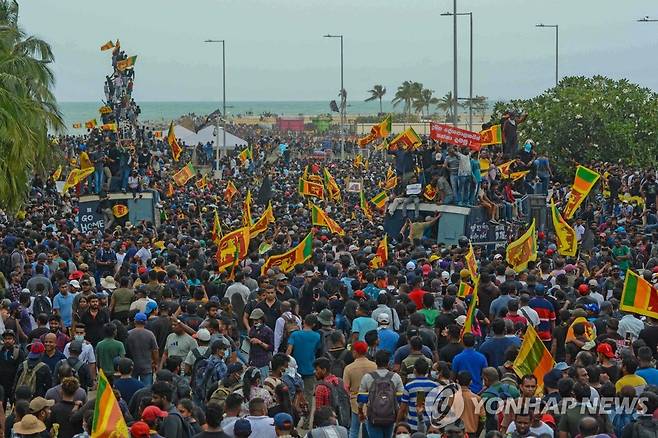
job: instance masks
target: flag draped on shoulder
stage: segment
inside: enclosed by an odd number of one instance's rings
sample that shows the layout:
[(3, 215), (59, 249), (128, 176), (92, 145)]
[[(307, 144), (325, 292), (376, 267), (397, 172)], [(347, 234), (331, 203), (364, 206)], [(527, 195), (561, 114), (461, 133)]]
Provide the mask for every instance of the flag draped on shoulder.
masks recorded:
[(556, 206), (552, 198), (550, 204), (552, 215), (552, 220), (555, 231), (557, 244), (557, 249), (559, 254), (565, 256), (575, 256), (577, 252), (577, 248), (578, 244), (575, 231), (563, 218)]
[(331, 232), (340, 236), (344, 236), (345, 232), (334, 220), (329, 217), (327, 213), (315, 204), (311, 204), (311, 214), (312, 224), (318, 226), (322, 226), (328, 228)]
[(113, 390), (102, 369), (98, 372), (98, 385), (96, 395), (91, 433), (91, 438), (129, 438), (128, 428), (117, 400), (114, 394)]
[(520, 272), (528, 267), (528, 262), (537, 260), (537, 238), (535, 230), (535, 222), (534, 218), (529, 228), (523, 235), (513, 242), (508, 245), (506, 251), (506, 260), (516, 272)]
[(363, 191), (364, 190), (361, 190), (360, 195), (360, 206), (363, 213), (366, 217), (368, 220), (372, 221), (373, 219), (372, 211), (367, 200)]
[(402, 149), (412, 151), (416, 149), (422, 145), (422, 141), (421, 139), (412, 127), (409, 127), (389, 142), (388, 146), (388, 150), (395, 150)]
[(92, 166), (91, 168), (81, 169), (75, 168), (71, 170), (68, 176), (62, 189), (62, 193), (66, 193), (69, 188), (73, 187), (82, 182), (90, 175), (95, 172)]
[(303, 263), (310, 258), (313, 252), (313, 237), (310, 232), (300, 243), (286, 253), (269, 257), (262, 266), (261, 271), (261, 275), (265, 275), (269, 269), (279, 268), (277, 269), (283, 273), (288, 273), (297, 265)]
[(174, 188), (172, 183), (170, 182), (169, 181), (166, 194), (167, 198), (170, 198), (174, 196)]
[(176, 173), (172, 177), (175, 183), (179, 186), (183, 186), (197, 173), (192, 163), (189, 163), (181, 169)]
[(577, 168), (572, 188), (563, 211), (563, 217), (567, 220), (571, 219), (600, 177), (599, 173), (586, 167), (579, 165)]
[(328, 194), (328, 196), (332, 201), (339, 202), (341, 201), (341, 192), (339, 187), (336, 181), (325, 166), (324, 171), (324, 181)]
[(653, 318), (658, 319), (658, 290), (650, 283), (630, 269), (626, 271), (626, 276), (620, 304), (620, 309), (627, 312), (631, 312)]
[(179, 161), (180, 156), (182, 151), (182, 149), (177, 140), (174, 129), (173, 120), (170, 124), (167, 137), (167, 142), (171, 149), (173, 161)]
[(490, 128), (484, 130), (479, 133), (481, 138), (480, 142), (480, 146), (494, 145), (502, 143), (502, 133), (501, 124), (491, 126)]
[(238, 192), (238, 191), (233, 182), (229, 180), (226, 187), (224, 191), (224, 198), (227, 203), (231, 204), (234, 197)]
[(537, 379), (537, 393), (541, 392), (543, 388), (543, 377), (556, 366), (553, 358), (543, 342), (538, 335), (532, 324), (528, 324), (522, 343), (517, 356), (513, 364), (513, 368), (519, 377), (528, 374), (533, 374)]
[(273, 212), (273, 208), (271, 202), (270, 202), (259, 219), (251, 226), (250, 231), (250, 239), (254, 238), (259, 234), (266, 230), (269, 224), (274, 222), (275, 218)]
[(220, 221), (217, 209), (215, 209), (214, 213), (213, 228), (212, 226), (211, 236), (212, 242), (216, 243), (214, 244), (219, 244), (220, 241), (222, 236), (222, 230)]
[(247, 193), (243, 202), (243, 213), (242, 218), (244, 227), (251, 227), (253, 223), (252, 218), (251, 212), (252, 196), (250, 189), (248, 189)]
[(382, 268), (386, 266), (388, 262), (388, 241), (387, 234), (384, 234), (384, 237), (380, 241), (377, 247), (374, 258), (370, 262), (370, 267), (374, 269)]
[(221, 238), (217, 249), (216, 256), (219, 272), (223, 271), (237, 263), (247, 255), (250, 239), (250, 231), (249, 227), (242, 227), (225, 235)]

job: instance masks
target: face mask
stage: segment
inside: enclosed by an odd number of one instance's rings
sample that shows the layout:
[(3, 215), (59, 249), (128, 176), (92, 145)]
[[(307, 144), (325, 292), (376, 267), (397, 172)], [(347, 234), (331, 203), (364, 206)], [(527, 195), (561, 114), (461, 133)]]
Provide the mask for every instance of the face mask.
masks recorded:
[(254, 323), (254, 327), (257, 329), (260, 329), (262, 325), (262, 323), (257, 323), (255, 325)]
[(398, 433), (400, 434), (396, 434), (396, 438), (410, 438), (411, 436), (410, 434), (406, 433)]
[(426, 434), (426, 438), (441, 438), (441, 435), (437, 433), (433, 433), (429, 434)]
[(75, 335), (74, 338), (76, 341), (82, 341), (80, 342), (84, 341), (84, 335)]

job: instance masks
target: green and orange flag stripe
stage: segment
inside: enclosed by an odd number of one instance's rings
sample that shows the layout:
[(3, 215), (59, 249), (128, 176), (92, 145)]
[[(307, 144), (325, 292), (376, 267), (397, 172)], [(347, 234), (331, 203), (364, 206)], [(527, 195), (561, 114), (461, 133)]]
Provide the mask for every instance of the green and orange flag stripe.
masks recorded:
[(297, 265), (303, 263), (310, 258), (313, 252), (313, 236), (310, 232), (299, 244), (287, 252), (282, 254), (269, 257), (262, 266), (261, 271), (261, 275), (265, 275), (269, 269), (273, 269), (277, 268), (281, 273), (288, 273)]
[(636, 273), (629, 269), (626, 272), (626, 276), (620, 304), (620, 309), (625, 311), (643, 315), (653, 318), (658, 319), (658, 290), (647, 281)]
[(128, 428), (118, 403), (111, 386), (102, 370), (100, 370), (99, 374), (91, 434), (91, 438), (129, 438)]
[(537, 393), (541, 393), (543, 386), (543, 376), (553, 369), (555, 361), (543, 342), (539, 337), (533, 326), (529, 323), (516, 359), (513, 364), (513, 368), (519, 377), (529, 374), (534, 375), (537, 379)]
[(571, 219), (576, 211), (582, 203), (596, 183), (600, 177), (599, 173), (584, 166), (578, 165), (571, 191), (563, 212), (562, 216), (567, 220)]

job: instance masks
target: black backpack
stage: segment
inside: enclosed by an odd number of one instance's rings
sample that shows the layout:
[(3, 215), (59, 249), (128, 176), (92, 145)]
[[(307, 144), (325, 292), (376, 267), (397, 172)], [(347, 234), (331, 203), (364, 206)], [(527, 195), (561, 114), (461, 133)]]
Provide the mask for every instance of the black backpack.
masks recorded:
[(45, 295), (38, 295), (34, 298), (32, 314), (35, 317), (42, 313), (49, 315), (52, 313), (52, 306), (48, 299)]
[(178, 417), (182, 423), (182, 428), (183, 432), (182, 437), (185, 438), (191, 438), (196, 435), (190, 423), (184, 419), (180, 413), (176, 411), (177, 412), (169, 412), (170, 417), (172, 415)]
[(330, 392), (330, 405), (335, 413), (339, 425), (346, 427), (350, 427), (351, 421), (351, 416), (352, 412), (351, 409), (350, 394), (346, 391), (344, 383), (342, 379), (338, 378), (338, 384), (329, 383), (324, 381), (317, 382), (317, 386), (326, 386)]

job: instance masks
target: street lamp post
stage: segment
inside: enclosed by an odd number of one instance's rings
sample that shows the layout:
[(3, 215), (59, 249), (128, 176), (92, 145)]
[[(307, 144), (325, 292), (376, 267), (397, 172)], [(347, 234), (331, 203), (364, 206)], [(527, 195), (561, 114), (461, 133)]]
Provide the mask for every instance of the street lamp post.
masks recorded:
[(537, 24), (536, 27), (541, 28), (555, 28), (555, 83), (557, 87), (559, 81), (558, 66), (558, 60), (559, 48), (558, 44), (559, 38), (559, 25), (555, 24), (550, 25), (544, 24)]
[[(222, 112), (221, 117), (224, 118), (223, 137), (222, 149), (223, 149), (225, 155), (227, 153), (226, 134), (226, 97), (225, 54), (225, 40), (220, 40), (206, 39), (205, 43), (222, 43)], [(219, 136), (219, 118), (217, 118), (216, 125), (217, 134), (216, 149), (216, 164), (215, 168), (217, 175), (219, 178), (220, 159)]]
[[(465, 12), (463, 13), (456, 13), (457, 16), (470, 16), (470, 54), (469, 65), (470, 67), (469, 78), (469, 130), (472, 130), (472, 120), (473, 114), (472, 110), (473, 96), (473, 12)], [(454, 13), (448, 12), (440, 14), (443, 16), (453, 16)]]
[(458, 82), (457, 51), (457, 0), (453, 0), (453, 125), (457, 127), (458, 115)]
[(340, 38), (340, 83), (341, 81), (340, 90), (341, 103), (340, 112), (340, 125), (341, 147), (341, 160), (345, 160), (345, 133), (346, 111), (346, 92), (344, 88), (344, 67), (343, 44), (343, 34), (337, 35), (327, 34), (322, 37), (329, 38)]

